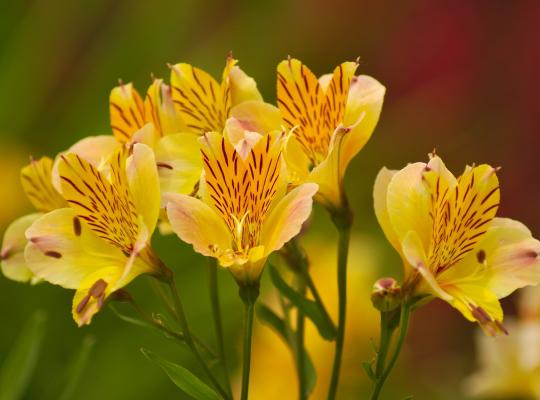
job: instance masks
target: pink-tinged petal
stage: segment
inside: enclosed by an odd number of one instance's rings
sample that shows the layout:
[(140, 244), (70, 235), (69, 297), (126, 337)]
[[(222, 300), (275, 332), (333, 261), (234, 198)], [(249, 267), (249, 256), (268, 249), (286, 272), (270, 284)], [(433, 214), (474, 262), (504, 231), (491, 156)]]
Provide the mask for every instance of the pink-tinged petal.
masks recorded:
[(278, 108), (270, 104), (257, 101), (247, 101), (235, 106), (231, 111), (231, 118), (227, 121), (226, 128), (229, 134), (231, 141), (233, 141), (231, 130), (242, 131), (249, 131), (256, 132), (263, 134), (282, 129), (283, 123), (280, 112)]
[(83, 221), (76, 215), (75, 211), (69, 208), (64, 208), (53, 211), (42, 216), (34, 222), (26, 232), (28, 243), (25, 250), (25, 258), (29, 268), (34, 275), (51, 283), (75, 290), (87, 276), (100, 268), (115, 265), (123, 267), (128, 260), (128, 256), (124, 255), (121, 250), (96, 236)]
[(223, 252), (231, 249), (231, 234), (225, 223), (212, 208), (200, 200), (186, 195), (168, 193), (163, 195), (163, 200), (165, 204), (170, 224), (175, 233), (186, 243), (193, 245), (194, 250), (206, 256), (216, 256)]
[(22, 282), (27, 282), (33, 279), (34, 275), (28, 267), (24, 255), (24, 250), (28, 241), (26, 240), (25, 231), (39, 218), (44, 214), (36, 213), (21, 217), (10, 224), (4, 234), (1, 251), (0, 250), (1, 270), (5, 277), (12, 280)]
[(291, 191), (276, 204), (264, 222), (261, 232), (261, 243), (265, 249), (265, 254), (268, 255), (272, 252), (281, 248), (284, 244), (295, 236), (300, 232), (302, 225), (310, 215), (312, 208), (312, 199), (318, 189), (318, 185), (311, 183), (307, 183), (299, 186)]

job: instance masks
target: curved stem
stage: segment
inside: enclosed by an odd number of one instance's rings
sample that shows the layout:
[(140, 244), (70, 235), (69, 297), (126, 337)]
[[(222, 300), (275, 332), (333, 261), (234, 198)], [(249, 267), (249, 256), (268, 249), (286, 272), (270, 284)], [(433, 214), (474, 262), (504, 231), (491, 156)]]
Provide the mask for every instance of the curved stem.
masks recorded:
[(228, 394), (223, 389), (211, 371), (202, 357), (197, 347), (191, 334), (181, 300), (175, 282), (174, 277), (171, 277), (168, 282), (173, 299), (175, 314), (181, 326), (185, 342), (189, 347), (210, 381), (223, 398), (229, 399)]
[(411, 305), (405, 300), (402, 306), (400, 318), (399, 334), (395, 348), (388, 364), (380, 376), (376, 376), (376, 380), (373, 389), (370, 399), (373, 400), (378, 400), (384, 384), (391, 372), (398, 358), (407, 335), (410, 317)]
[(352, 215), (347, 205), (341, 210), (331, 216), (339, 232), (337, 272), (338, 292), (338, 299), (339, 303), (338, 310), (338, 322), (334, 360), (333, 365), (330, 385), (327, 399), (332, 400), (336, 397), (339, 379), (344, 341), (346, 314), (347, 286), (347, 265), (352, 219)]
[(384, 367), (389, 345), (392, 337), (392, 332), (389, 327), (388, 324), (389, 315), (388, 312), (380, 312), (380, 327), (381, 335), (379, 348), (377, 354), (377, 360), (375, 372), (375, 376), (378, 378), (382, 375), (384, 371)]
[(243, 359), (242, 386), (241, 396), (241, 400), (248, 400), (249, 383), (251, 360), (251, 351), (252, 335), (254, 312), (254, 308), (255, 300), (251, 301), (244, 301), (245, 307), (244, 334)]
[(213, 258), (209, 258), (209, 288), (214, 324), (219, 358), (222, 364), (226, 385), (226, 389), (230, 397), (232, 398), (232, 392), (226, 359), (225, 350), (223, 329), (219, 299), (219, 292), (216, 260)]

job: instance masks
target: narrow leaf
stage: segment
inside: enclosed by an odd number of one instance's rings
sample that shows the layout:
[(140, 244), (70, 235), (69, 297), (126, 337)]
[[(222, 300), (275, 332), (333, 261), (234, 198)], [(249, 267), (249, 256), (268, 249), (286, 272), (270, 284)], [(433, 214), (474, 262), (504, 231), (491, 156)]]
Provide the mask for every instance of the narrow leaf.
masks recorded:
[(155, 363), (163, 369), (173, 383), (188, 395), (198, 400), (218, 400), (219, 398), (216, 392), (189, 371), (183, 367), (166, 360), (156, 355), (152, 352), (146, 349), (141, 349), (142, 353), (151, 361)]
[(309, 397), (315, 387), (317, 378), (316, 370), (309, 354), (304, 350), (304, 381), (306, 384), (305, 391), (306, 389), (306, 397)]
[(271, 279), (274, 285), (280, 292), (286, 298), (301, 312), (315, 324), (320, 335), (327, 340), (333, 340), (336, 335), (336, 328), (326, 313), (317, 302), (308, 299), (296, 291), (283, 280), (276, 269), (271, 265), (269, 269)]
[(45, 331), (45, 323), (46, 317), (43, 312), (37, 311), (25, 325), (13, 347), (3, 362), (0, 372), (0, 400), (16, 400), (23, 397), (35, 369), (39, 356)]

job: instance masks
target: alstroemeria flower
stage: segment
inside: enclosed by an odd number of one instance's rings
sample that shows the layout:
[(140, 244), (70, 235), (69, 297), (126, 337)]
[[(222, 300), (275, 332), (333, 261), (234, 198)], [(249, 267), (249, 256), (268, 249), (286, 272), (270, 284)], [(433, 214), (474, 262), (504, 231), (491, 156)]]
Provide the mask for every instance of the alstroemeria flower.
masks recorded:
[(385, 89), (376, 79), (364, 75), (354, 76), (358, 64), (354, 62), (345, 62), (338, 66), (332, 74), (327, 74), (318, 79), (306, 66), (296, 59), (281, 61), (277, 68), (277, 101), (287, 127), (294, 132), (294, 139), (289, 140), (285, 154), (287, 165), (293, 181), (300, 182), (314, 182), (320, 185), (316, 199), (331, 210), (343, 207), (343, 180), (346, 169), (351, 160), (362, 148), (370, 137), (378, 121), (382, 106)]
[(159, 183), (154, 156), (151, 149), (143, 144), (135, 144), (129, 157), (125, 148), (119, 148), (106, 166), (99, 170), (91, 163), (74, 153), (62, 154), (58, 167), (62, 194), (70, 207), (55, 210), (39, 218), (25, 233), (29, 242), (25, 251), (25, 257), (30, 269), (37, 277), (69, 289), (76, 289), (72, 310), (74, 319), (79, 325), (88, 324), (110, 294), (126, 285), (137, 276), (144, 273), (159, 275), (163, 266), (153, 253), (149, 243), (157, 222), (160, 205)]
[(259, 92), (255, 81), (235, 65), (238, 61), (228, 55), (222, 76), (222, 80), (219, 84), (213, 77), (206, 72), (189, 64), (181, 63), (171, 66), (171, 83), (173, 100), (177, 110), (190, 132), (201, 134), (212, 131), (218, 132), (222, 131), (233, 107), (245, 101), (262, 101), (262, 97)]
[(405, 265), (403, 292), (411, 296), (429, 294), (443, 299), (461, 312), (469, 320), (478, 322), (490, 336), (504, 330), (502, 325), (503, 313), (498, 299), (503, 298), (519, 288), (540, 283), (540, 244), (523, 224), (507, 218), (495, 218), (500, 200), (499, 184), (495, 169), (486, 164), (475, 167), (467, 167), (462, 175), (456, 179), (438, 156), (433, 156), (428, 163), (413, 163), (399, 171), (381, 170), (375, 183), (374, 192), (375, 211), (380, 224), (389, 241), (401, 255)]
[(9, 225), (5, 232), (0, 253), (2, 273), (8, 278), (16, 281), (23, 282), (31, 281), (33, 283), (40, 281), (32, 273), (28, 267), (24, 258), (24, 249), (27, 243), (25, 232), (29, 226), (46, 212), (59, 208), (66, 207), (67, 203), (53, 185), (52, 180), (52, 175), (53, 161), (48, 157), (43, 157), (39, 160), (31, 160), (30, 164), (24, 167), (21, 171), (21, 183), (24, 191), (29, 200), (38, 212), (21, 217), (16, 220)]
[(312, 197), (318, 189), (316, 184), (303, 184), (286, 194), (287, 178), (281, 156), (284, 137), (282, 132), (270, 133), (264, 136), (246, 130), (244, 139), (232, 144), (227, 134), (207, 133), (200, 138), (202, 158), (204, 163), (204, 174), (201, 182), (202, 200), (182, 194), (164, 194), (168, 217), (173, 229), (182, 240), (192, 245), (196, 251), (206, 256), (215, 257), (223, 267), (228, 267), (240, 285), (258, 282), (262, 269), (269, 254), (279, 249), (300, 231), (302, 223), (309, 217), (312, 205)]

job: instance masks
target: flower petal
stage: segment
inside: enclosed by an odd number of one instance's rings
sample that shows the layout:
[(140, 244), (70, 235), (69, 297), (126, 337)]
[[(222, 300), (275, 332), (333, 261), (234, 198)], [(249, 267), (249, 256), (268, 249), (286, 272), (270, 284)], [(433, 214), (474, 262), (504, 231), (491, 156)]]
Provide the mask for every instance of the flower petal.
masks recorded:
[(192, 133), (179, 133), (169, 135), (160, 139), (155, 151), (155, 155), (158, 168), (160, 184), (162, 193), (170, 192), (174, 193), (189, 194), (193, 193), (196, 185), (200, 178), (203, 166), (200, 154), (199, 135)]
[(398, 171), (388, 169), (383, 167), (379, 172), (376, 178), (373, 191), (374, 207), (375, 213), (379, 223), (387, 239), (400, 255), (402, 254), (401, 244), (392, 224), (391, 223), (387, 206), (387, 199), (388, 187), (391, 180)]
[[(250, 131), (264, 134), (281, 129), (283, 125), (279, 109), (270, 104), (257, 101), (246, 101), (234, 107), (231, 111), (231, 117), (227, 121), (226, 128), (230, 137), (233, 131)], [(235, 141), (231, 137), (231, 141)]]
[(312, 208), (312, 199), (318, 188), (317, 184), (307, 183), (299, 186), (291, 191), (280, 200), (270, 212), (267, 218), (264, 222), (261, 232), (261, 243), (264, 247), (266, 255), (281, 248), (284, 244), (295, 236), (300, 232), (302, 225), (310, 215)]
[(26, 232), (26, 237), (29, 242), (25, 250), (25, 257), (29, 268), (36, 276), (54, 284), (71, 289), (76, 289), (87, 276), (100, 268), (115, 265), (123, 266), (129, 258), (123, 254), (121, 250), (99, 238), (91, 231), (84, 221), (77, 216), (74, 210), (67, 208), (63, 208), (47, 213), (36, 220)]
[(59, 172), (61, 180), (62, 192), (67, 202), (98, 236), (116, 246), (127, 254), (131, 253), (139, 234), (138, 215), (132, 198), (130, 194), (129, 186), (125, 170), (126, 152), (120, 148), (111, 159), (109, 175), (111, 180), (103, 173), (74, 153), (63, 155), (59, 165)]
[(133, 133), (143, 127), (146, 123), (144, 115), (144, 104), (142, 98), (133, 86), (131, 82), (127, 84), (122, 84), (116, 87), (111, 91), (109, 100), (110, 108), (110, 113), (111, 127), (115, 136), (120, 142), (125, 143), (129, 142), (132, 137)]
[(159, 215), (160, 207), (160, 187), (154, 154), (150, 147), (144, 144), (138, 143), (133, 146), (133, 154), (127, 158), (126, 171), (129, 188), (137, 213), (143, 217), (143, 221), (150, 236), (154, 232)]
[(101, 135), (87, 137), (77, 142), (66, 151), (57, 156), (54, 163), (52, 173), (52, 178), (53, 184), (57, 191), (61, 193), (61, 188), (60, 179), (58, 171), (58, 167), (62, 154), (74, 153), (101, 171), (102, 168), (110, 158), (122, 145), (114, 136), (108, 135)]
[(343, 142), (341, 146), (340, 161), (340, 170), (343, 175), (349, 163), (357, 153), (361, 150), (372, 134), (379, 119), (385, 93), (385, 87), (372, 77), (361, 75), (353, 78), (348, 95), (345, 112), (343, 119), (343, 125), (346, 127), (352, 127), (351, 131), (343, 138)]
[(173, 100), (177, 111), (189, 130), (196, 133), (202, 133), (210, 131), (221, 131), (229, 114), (231, 103), (229, 85), (220, 85), (216, 80), (203, 70), (196, 68), (189, 64), (181, 63), (173, 66), (171, 72), (171, 83)]
[(228, 75), (231, 97), (232, 106), (240, 104), (246, 101), (251, 101), (262, 102), (263, 99), (257, 87), (256, 81), (237, 66), (232, 66)]
[(28, 267), (24, 257), (24, 252), (27, 242), (25, 231), (39, 218), (44, 214), (36, 213), (21, 217), (10, 224), (4, 234), (0, 256), (2, 273), (9, 279), (21, 282), (26, 282), (35, 277)]
[(231, 248), (231, 234), (225, 223), (212, 208), (200, 200), (186, 195), (167, 193), (163, 195), (170, 223), (176, 234), (186, 243), (193, 245), (195, 251), (206, 256), (214, 256)]
[(52, 179), (53, 161), (50, 157), (42, 157), (39, 161), (31, 160), (30, 164), (24, 167), (21, 171), (21, 184), (28, 198), (34, 207), (39, 211), (46, 212), (66, 206), (66, 203), (61, 194), (54, 188)]
[(147, 91), (146, 97), (144, 102), (145, 108), (145, 116), (146, 122), (152, 122), (157, 132), (158, 136), (164, 136), (170, 134), (183, 132), (188, 129), (175, 109), (170, 86), (165, 84), (162, 79), (155, 79)]
[(429, 249), (432, 225), (429, 215), (431, 207), (430, 193), (427, 189), (423, 182), (423, 177), (426, 170), (426, 164), (422, 163), (414, 163), (395, 173), (388, 186), (387, 199), (387, 210), (390, 221), (399, 240), (402, 241), (409, 231), (414, 230), (419, 236), (424, 249)]

